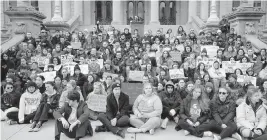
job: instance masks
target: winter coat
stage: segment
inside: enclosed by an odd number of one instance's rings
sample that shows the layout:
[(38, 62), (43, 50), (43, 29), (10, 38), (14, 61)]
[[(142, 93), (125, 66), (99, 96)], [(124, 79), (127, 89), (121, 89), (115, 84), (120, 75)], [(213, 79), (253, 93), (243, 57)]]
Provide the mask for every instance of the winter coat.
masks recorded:
[(51, 105), (51, 109), (57, 109), (59, 106), (60, 93), (59, 95), (56, 91), (56, 93), (52, 95), (49, 97), (48, 94), (44, 93), (43, 95), (42, 93), (41, 103), (49, 103)]
[(222, 124), (226, 124), (231, 121), (232, 121), (233, 123), (236, 112), (236, 106), (234, 101), (227, 97), (226, 101), (225, 102), (221, 102), (219, 98), (220, 97), (216, 97), (215, 99), (211, 101), (210, 107), (212, 116), (215, 121), (221, 126)]
[(1, 110), (3, 111), (9, 108), (14, 107), (19, 108), (19, 102), (21, 95), (20, 93), (12, 92), (10, 93), (4, 93), (1, 97)]
[(263, 104), (261, 100), (256, 105), (256, 109), (252, 109), (254, 108), (252, 107), (250, 102), (247, 97), (246, 100), (239, 105), (236, 110), (236, 117), (237, 127), (239, 128), (243, 127), (248, 128), (251, 130), (255, 129), (259, 129), (263, 132), (265, 130), (267, 121), (266, 109), (264, 108), (262, 104)]
[[(177, 112), (179, 112), (180, 108), (180, 103), (181, 105), (182, 100), (179, 93), (178, 94), (176, 90), (175, 92), (174, 84), (170, 81), (166, 83), (165, 87), (165, 91), (162, 92), (157, 95), (160, 97), (160, 98), (162, 102), (163, 108), (163, 112), (170, 112), (171, 109), (173, 109)], [(167, 90), (167, 86), (171, 86), (173, 87), (173, 91), (172, 93), (168, 93)]]

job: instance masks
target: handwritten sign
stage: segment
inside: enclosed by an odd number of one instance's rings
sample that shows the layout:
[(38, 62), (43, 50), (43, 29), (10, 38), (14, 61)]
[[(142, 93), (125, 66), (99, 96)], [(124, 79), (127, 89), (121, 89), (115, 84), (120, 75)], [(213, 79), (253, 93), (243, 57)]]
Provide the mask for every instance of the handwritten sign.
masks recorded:
[(179, 52), (180, 50), (180, 53), (184, 52), (184, 45), (182, 44), (178, 44), (180, 45), (176, 45), (175, 47)]
[(170, 54), (172, 58), (173, 61), (176, 61), (181, 62), (181, 56), (182, 54), (178, 51), (171, 51)]
[(129, 76), (128, 74), (129, 81), (142, 81), (144, 75), (144, 71), (129, 71)]
[(71, 42), (71, 45), (73, 49), (80, 49), (81, 47), (81, 42)]
[(94, 111), (101, 112), (106, 112), (106, 106), (107, 102), (106, 101), (107, 95), (91, 94), (90, 95), (89, 93), (88, 98), (86, 102), (88, 106), (88, 108)]
[(45, 81), (43, 82), (54, 81), (54, 79), (56, 76), (56, 71), (51, 71), (53, 72), (44, 72), (37, 75), (42, 75), (45, 79)]
[[(97, 59), (96, 62), (97, 63), (100, 65), (100, 69), (102, 69), (104, 64), (102, 63), (104, 62), (103, 59)], [(89, 65), (91, 62), (91, 60), (89, 59), (85, 60), (88, 62)]]
[(108, 73), (109, 72), (104, 72), (102, 78), (103, 76), (103, 81), (104, 79), (105, 81), (107, 76), (111, 76), (113, 80), (115, 77), (118, 77), (118, 74)]
[(232, 62), (230, 61), (222, 61), (222, 68), (225, 69), (226, 74), (227, 73), (234, 73), (235, 67), (238, 62), (239, 64), (239, 61)]
[(169, 72), (170, 78), (173, 79), (184, 78), (185, 77), (184, 74), (184, 70), (182, 69), (170, 69)]
[(77, 63), (73, 62), (69, 63), (67, 63), (62, 66), (65, 68), (67, 68), (68, 72), (72, 75), (74, 74), (74, 68)]
[(254, 65), (254, 63), (237, 63), (236, 68), (240, 68), (242, 70), (243, 74), (246, 73), (246, 70)]
[[(62, 65), (54, 65), (54, 66), (54, 70), (57, 71), (60, 69)], [(44, 71), (47, 71), (48, 70), (48, 66), (51, 65), (52, 65), (54, 64), (50, 64), (46, 65), (45, 64)]]
[(203, 64), (204, 62), (205, 66), (206, 70), (207, 70), (212, 67), (214, 62), (217, 61), (219, 61), (219, 59), (215, 58), (200, 58), (202, 59), (197, 59), (197, 67), (198, 65), (198, 64), (202, 62)]
[(134, 102), (139, 95), (143, 93), (143, 84), (141, 83), (122, 83), (121, 85), (121, 89), (123, 93), (127, 94), (129, 97), (129, 104), (133, 105), (134, 103)]
[(73, 62), (74, 56), (72, 55), (61, 55), (61, 64), (65, 64), (68, 63)]
[(242, 83), (251, 83), (255, 86), (256, 86), (256, 82), (257, 78), (252, 76), (242, 75), (238, 75), (237, 80), (237, 82)]
[(37, 62), (38, 63), (38, 67), (46, 67), (44, 66), (49, 64), (49, 59), (46, 57), (31, 57), (31, 62)]
[(207, 55), (212, 58), (212, 57), (216, 57), (217, 55), (217, 51), (219, 48), (219, 46), (207, 45), (203, 46), (201, 46), (201, 51), (205, 48), (207, 51)]
[(79, 65), (80, 69), (81, 69), (81, 73), (86, 74), (88, 74), (88, 64), (81, 64), (83, 65)]

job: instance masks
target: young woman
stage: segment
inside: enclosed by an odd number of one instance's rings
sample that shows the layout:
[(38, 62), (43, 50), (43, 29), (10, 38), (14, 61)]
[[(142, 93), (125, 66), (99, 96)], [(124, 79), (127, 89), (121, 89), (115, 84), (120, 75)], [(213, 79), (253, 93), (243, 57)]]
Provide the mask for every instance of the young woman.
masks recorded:
[(260, 71), (258, 76), (260, 76), (258, 77), (262, 79), (260, 80), (266, 80), (267, 78), (267, 64), (264, 64), (261, 71)]
[(158, 67), (164, 64), (165, 63), (167, 63), (168, 68), (171, 68), (173, 63), (173, 62), (170, 55), (168, 51), (164, 51), (162, 54), (162, 55), (159, 59), (157, 65)]
[(245, 53), (243, 49), (239, 49), (237, 52), (237, 55), (235, 56), (235, 60), (239, 61), (241, 59), (245, 56)]
[(213, 99), (215, 95), (214, 88), (213, 84), (211, 82), (207, 82), (206, 84), (205, 82), (205, 93), (206, 93), (208, 98), (210, 99), (208, 100), (212, 100)]
[(63, 81), (61, 77), (60, 76), (56, 76), (54, 79), (55, 88), (57, 92), (57, 93), (61, 95), (64, 89), (63, 82), (61, 81)]
[(263, 103), (261, 99), (262, 95), (262, 94), (259, 89), (253, 88), (247, 91), (247, 96), (243, 102), (236, 108), (236, 120), (238, 129), (241, 135), (245, 138), (254, 139), (254, 140), (258, 139), (262, 139), (261, 137), (264, 133), (264, 131), (266, 127), (267, 119), (266, 110), (263, 106)]
[(48, 121), (48, 114), (51, 113), (57, 109), (58, 109), (59, 106), (58, 106), (60, 95), (61, 94), (58, 94), (55, 88), (55, 86), (53, 82), (48, 82), (46, 83), (45, 84), (46, 90), (42, 95), (42, 97), (39, 105), (36, 111), (35, 115), (33, 119), (33, 122), (29, 130), (29, 132), (38, 132), (41, 128), (42, 124), (47, 121)]
[(67, 90), (63, 91), (60, 97), (59, 102), (59, 107), (63, 107), (66, 102), (68, 102), (68, 98), (67, 97), (69, 92), (75, 91), (79, 93), (80, 95), (80, 100), (83, 101), (84, 101), (84, 98), (79, 87), (79, 86), (76, 85), (76, 81), (74, 80), (70, 80), (67, 84), (66, 89)]
[(7, 73), (9, 69), (14, 69), (15, 67), (15, 63), (11, 60), (10, 60), (8, 55), (7, 53), (3, 53), (1, 56), (1, 81), (5, 80)]
[(194, 79), (196, 79), (196, 77), (201, 77), (201, 79), (203, 79), (205, 74), (208, 74), (208, 72), (205, 67), (205, 64), (201, 62), (198, 64), (196, 71), (195, 69)]
[(35, 78), (35, 82), (37, 86), (37, 87), (39, 90), (42, 95), (45, 91), (46, 90), (44, 82), (45, 80), (45, 78), (41, 75), (40, 75)]
[(212, 135), (214, 136), (214, 140), (219, 140), (223, 139), (227, 137), (233, 137), (237, 139), (238, 140), (242, 140), (242, 138), (237, 132), (236, 134), (237, 127), (234, 121), (235, 113), (235, 102), (230, 98), (230, 94), (225, 87), (220, 87), (219, 90), (218, 94), (215, 98), (215, 99), (211, 101), (210, 106), (212, 117), (210, 121), (199, 126), (198, 129), (201, 133), (209, 131), (211, 131), (215, 133), (220, 135)]
[(94, 86), (94, 90), (90, 93), (88, 95), (86, 99), (87, 105), (88, 103), (88, 107), (90, 111), (90, 113), (89, 118), (93, 120), (97, 120), (97, 118), (100, 113), (100, 112), (95, 111), (91, 110), (89, 105), (88, 100), (90, 100), (91, 97), (92, 99), (94, 95), (107, 95), (107, 93), (106, 93), (103, 85), (101, 85), (103, 84), (99, 82), (95, 82), (93, 86)]
[(224, 51), (224, 55), (228, 61), (230, 58), (231, 57), (237, 56), (236, 55), (236, 53), (234, 49), (233, 50), (233, 46), (228, 46), (226, 50)]
[(162, 103), (160, 99), (153, 90), (153, 88), (152, 84), (148, 83), (145, 83), (144, 85), (144, 89), (143, 94), (139, 95), (135, 101), (133, 107), (133, 109), (134, 115), (130, 117), (130, 123), (133, 127), (128, 128), (127, 131), (130, 133), (144, 133), (148, 131), (149, 131), (150, 134), (154, 134), (155, 129), (161, 126), (160, 125), (161, 120), (160, 116), (162, 112)]
[(209, 101), (210, 101), (206, 96), (206, 95), (203, 90), (200, 86), (195, 86), (190, 93), (183, 101), (181, 105), (179, 115), (181, 119), (179, 121), (175, 129), (178, 131), (182, 129), (184, 130), (185, 135), (187, 135), (191, 134), (198, 137), (207, 136), (213, 135), (209, 132), (210, 133), (201, 133), (198, 131), (198, 127), (201, 125), (208, 119), (209, 115), (208, 116), (209, 108)]
[(88, 94), (92, 92), (94, 88), (94, 86), (93, 86), (95, 81), (96, 81), (95, 75), (91, 74), (90, 73), (87, 77), (87, 81), (84, 83), (82, 91), (84, 97), (85, 99), (88, 95)]

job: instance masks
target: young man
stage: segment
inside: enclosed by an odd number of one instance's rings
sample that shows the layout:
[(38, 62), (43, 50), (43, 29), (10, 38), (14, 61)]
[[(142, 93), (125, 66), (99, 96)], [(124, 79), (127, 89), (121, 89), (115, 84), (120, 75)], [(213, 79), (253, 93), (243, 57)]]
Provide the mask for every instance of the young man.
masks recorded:
[(103, 113), (98, 116), (98, 120), (99, 120), (102, 122), (103, 126), (100, 126), (95, 129), (95, 132), (103, 132), (107, 130), (110, 130), (112, 133), (117, 135), (123, 138), (125, 138), (125, 132), (117, 127), (123, 127), (128, 126), (129, 122), (129, 116), (128, 112), (129, 106), (129, 96), (122, 92), (121, 91), (120, 84), (118, 83), (114, 83), (112, 86), (112, 93), (108, 95), (107, 100), (106, 112), (105, 114)]
[[(55, 140), (60, 140), (60, 135), (62, 131), (67, 137), (71, 138), (75, 138), (75, 140), (78, 140), (88, 134), (92, 137), (93, 133), (92, 128), (89, 120), (88, 119), (89, 115), (89, 111), (88, 107), (86, 103), (82, 101), (80, 101), (80, 95), (78, 92), (74, 91), (68, 94), (67, 98), (69, 99), (68, 103), (65, 103), (63, 107), (53, 113), (54, 116), (57, 121), (56, 122)], [(62, 115), (64, 112), (64, 116)]]

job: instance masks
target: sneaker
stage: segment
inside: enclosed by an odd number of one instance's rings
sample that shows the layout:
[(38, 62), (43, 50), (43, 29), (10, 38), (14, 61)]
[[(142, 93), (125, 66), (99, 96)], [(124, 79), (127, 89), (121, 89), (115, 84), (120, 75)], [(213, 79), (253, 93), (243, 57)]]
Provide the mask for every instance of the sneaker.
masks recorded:
[(106, 128), (103, 126), (98, 126), (95, 128), (95, 132), (106, 132)]
[(127, 130), (127, 132), (132, 133), (140, 133), (142, 131), (140, 129), (132, 127), (129, 127)]
[(185, 130), (184, 131), (185, 136), (189, 135), (191, 133), (189, 131)]
[(8, 119), (7, 124), (12, 125), (18, 123), (15, 121), (9, 120)]
[(93, 136), (93, 129), (90, 122), (89, 123), (87, 130), (87, 134), (90, 134), (88, 135)]
[(213, 140), (221, 140), (218, 135), (213, 135)]
[(174, 116), (174, 120), (176, 124), (179, 122), (179, 117), (177, 115), (175, 118)]
[(117, 135), (123, 138), (125, 138), (125, 131), (123, 130), (119, 130), (117, 133)]
[(169, 120), (170, 119), (166, 118), (162, 121), (161, 128), (166, 129), (167, 127), (167, 125)]
[(42, 125), (38, 123), (34, 129), (33, 130), (34, 132), (38, 132), (41, 128)]
[(33, 122), (31, 126), (30, 127), (29, 131), (27, 132), (33, 132), (35, 127), (36, 127), (36, 122)]
[(242, 138), (238, 133), (234, 133), (233, 135), (232, 133), (232, 138), (235, 138), (237, 140), (242, 140)]
[(150, 135), (152, 135), (156, 132), (154, 131), (156, 130), (152, 129), (150, 130), (149, 131)]
[(210, 131), (205, 131), (203, 135), (205, 137), (212, 137), (213, 135), (214, 134)]

